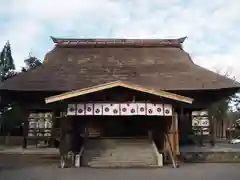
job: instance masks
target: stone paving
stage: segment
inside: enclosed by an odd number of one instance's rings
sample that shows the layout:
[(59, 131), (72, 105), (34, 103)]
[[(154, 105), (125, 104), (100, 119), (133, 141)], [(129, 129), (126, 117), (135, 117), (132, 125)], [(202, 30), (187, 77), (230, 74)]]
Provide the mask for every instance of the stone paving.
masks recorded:
[(240, 174), (240, 164), (183, 164), (180, 168), (174, 169), (169, 166), (163, 168), (155, 169), (94, 169), (90, 168), (70, 169), (61, 169), (54, 167), (41, 165), (32, 167), (24, 167), (18, 168), (3, 166), (0, 170), (0, 180), (54, 180), (52, 179), (61, 180), (112, 180), (110, 179), (117, 180), (173, 180), (177, 179), (198, 180), (239, 180)]

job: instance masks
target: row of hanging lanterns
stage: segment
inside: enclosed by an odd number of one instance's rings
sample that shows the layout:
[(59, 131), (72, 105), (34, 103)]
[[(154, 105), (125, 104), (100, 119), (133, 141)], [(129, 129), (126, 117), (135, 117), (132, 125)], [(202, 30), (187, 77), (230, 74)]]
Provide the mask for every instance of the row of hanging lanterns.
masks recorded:
[(85, 104), (68, 104), (67, 113), (67, 115), (71, 116), (72, 115), (105, 115), (112, 116), (121, 115), (125, 116), (134, 115), (139, 115), (160, 116), (172, 116), (172, 106), (169, 104), (164, 104), (144, 103), (89, 103)]

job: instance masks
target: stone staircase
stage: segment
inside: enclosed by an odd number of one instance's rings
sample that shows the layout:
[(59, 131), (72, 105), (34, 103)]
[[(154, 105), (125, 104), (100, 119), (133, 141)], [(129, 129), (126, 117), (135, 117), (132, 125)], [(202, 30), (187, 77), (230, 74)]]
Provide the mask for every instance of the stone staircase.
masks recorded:
[(99, 167), (157, 167), (157, 157), (151, 141), (148, 139), (88, 139), (85, 145), (85, 148), (82, 157), (82, 166)]

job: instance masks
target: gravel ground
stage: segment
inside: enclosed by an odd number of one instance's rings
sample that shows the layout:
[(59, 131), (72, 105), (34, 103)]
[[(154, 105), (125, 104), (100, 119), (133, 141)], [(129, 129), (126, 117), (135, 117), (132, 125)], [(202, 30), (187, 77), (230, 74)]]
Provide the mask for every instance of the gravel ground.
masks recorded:
[(23, 167), (5, 166), (2, 165), (0, 171), (0, 180), (54, 180), (52, 179), (61, 180), (109, 180), (113, 179), (116, 180), (160, 180), (158, 179), (165, 180), (181, 179), (196, 180), (240, 180), (240, 164), (182, 164), (180, 168), (174, 169), (169, 166), (163, 168), (155, 169), (93, 169), (89, 168), (71, 169), (60, 169), (53, 166), (42, 165), (28, 166)]

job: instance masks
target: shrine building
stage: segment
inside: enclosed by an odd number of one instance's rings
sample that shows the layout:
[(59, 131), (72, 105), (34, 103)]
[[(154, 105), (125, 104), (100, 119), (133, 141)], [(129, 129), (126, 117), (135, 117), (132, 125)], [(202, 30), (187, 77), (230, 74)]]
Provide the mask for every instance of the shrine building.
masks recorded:
[[(213, 72), (195, 64), (188, 53), (184, 50), (183, 45), (186, 38), (170, 39), (78, 39), (56, 38), (51, 37), (55, 45), (53, 49), (47, 53), (42, 65), (32, 70), (20, 74), (3, 82), (0, 87), (1, 99), (2, 103), (16, 103), (21, 104), (24, 122), (23, 148), (27, 148), (29, 142), (33, 140), (49, 140), (54, 145), (58, 140), (60, 148), (77, 151), (81, 157), (81, 166), (100, 167), (161, 166), (167, 157), (173, 160), (177, 160), (180, 154), (179, 148), (182, 142), (191, 131), (192, 120), (191, 113), (195, 111), (205, 110), (212, 104), (233, 94), (239, 90), (240, 84), (233, 80)], [(79, 137), (84, 139), (79, 143)]]

